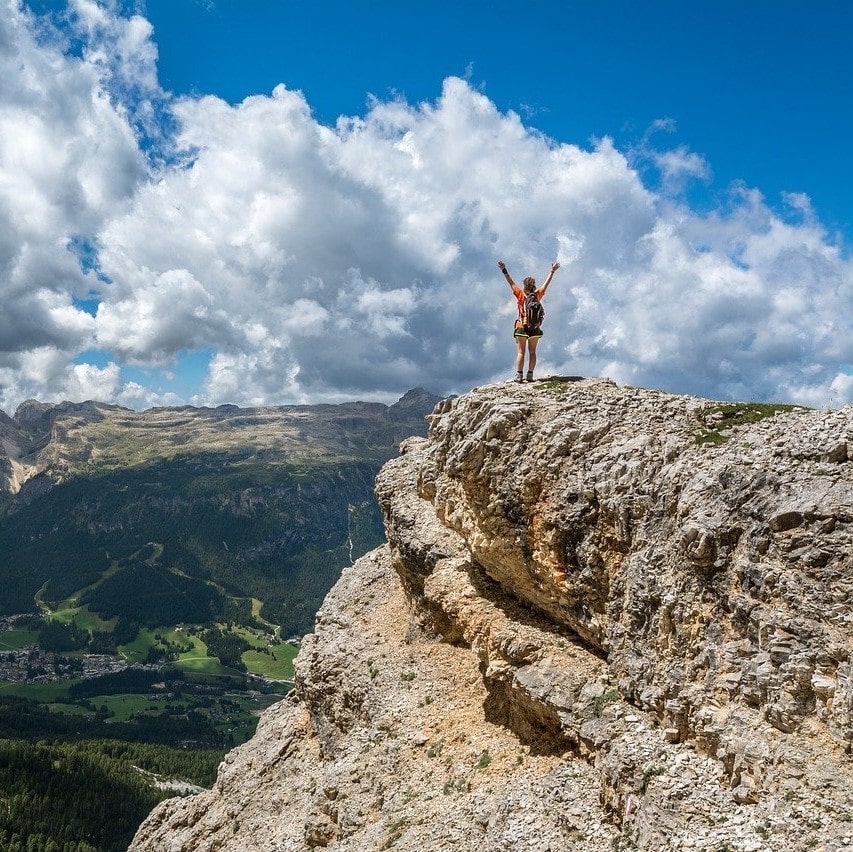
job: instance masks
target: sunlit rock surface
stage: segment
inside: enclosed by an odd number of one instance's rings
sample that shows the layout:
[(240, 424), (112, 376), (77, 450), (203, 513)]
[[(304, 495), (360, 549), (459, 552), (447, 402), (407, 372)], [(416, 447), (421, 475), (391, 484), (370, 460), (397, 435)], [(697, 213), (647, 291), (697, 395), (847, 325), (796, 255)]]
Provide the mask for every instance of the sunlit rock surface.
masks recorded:
[(297, 688), (290, 698), (266, 712), (253, 739), (227, 756), (213, 791), (161, 804), (137, 832), (134, 850), (492, 850), (853, 850), (853, 463), (853, 410), (781, 412), (740, 426), (712, 402), (590, 380), (553, 380), (527, 385), (492, 385), (440, 404), (430, 418), (430, 438), (409, 440), (378, 477), (377, 494), (385, 516), (388, 545), (357, 561), (330, 593), (298, 658)]

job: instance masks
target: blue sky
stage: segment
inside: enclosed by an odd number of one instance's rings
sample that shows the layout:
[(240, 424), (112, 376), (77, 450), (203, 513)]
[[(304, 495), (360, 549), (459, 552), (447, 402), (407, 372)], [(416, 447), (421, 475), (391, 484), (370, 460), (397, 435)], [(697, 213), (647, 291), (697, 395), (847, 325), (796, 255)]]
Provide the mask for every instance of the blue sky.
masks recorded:
[(445, 76), (464, 76), (503, 110), (516, 110), (528, 124), (556, 139), (583, 144), (594, 137), (611, 136), (624, 148), (638, 145), (657, 121), (671, 121), (669, 144), (684, 143), (708, 159), (719, 193), (735, 180), (759, 188), (774, 205), (782, 191), (806, 193), (826, 225), (853, 237), (853, 53), (853, 4), (837, 0), (813, 3), (802, 0), (716, 0), (709, 2), (607, 0), (515, 2), (488, 0), (419, 3), (372, 0), (363, 3), (333, 2), (149, 0), (145, 5), (160, 52), (159, 71), (163, 86), (181, 94), (214, 92), (234, 104), (251, 94), (268, 93), (280, 82), (303, 92), (320, 122), (334, 124), (339, 115), (363, 114), (369, 94), (383, 99), (398, 93), (411, 102), (435, 100)]
[[(6, 309), (0, 323), (0, 408), (10, 412), (23, 399), (99, 398), (135, 407), (180, 403), (249, 405), (361, 398), (392, 400), (416, 384), (446, 394), (507, 377), (513, 364), (512, 305), (494, 263), (503, 257), (517, 275), (543, 275), (553, 258), (563, 263), (548, 298), (541, 371), (581, 373), (717, 398), (773, 399), (831, 406), (853, 401), (851, 303), (853, 96), (853, 6), (845, 2), (506, 2), (288, 2), (284, 0), (0, 1), (0, 171), (0, 288)], [(462, 290), (472, 305), (461, 323), (441, 307)]]

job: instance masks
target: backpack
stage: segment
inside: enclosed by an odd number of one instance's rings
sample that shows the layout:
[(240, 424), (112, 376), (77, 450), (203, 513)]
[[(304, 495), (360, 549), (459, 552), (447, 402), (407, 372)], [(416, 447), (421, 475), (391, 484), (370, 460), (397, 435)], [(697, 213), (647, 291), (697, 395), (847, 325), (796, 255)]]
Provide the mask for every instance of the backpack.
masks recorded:
[(538, 329), (541, 325), (545, 315), (544, 309), (535, 291), (526, 295), (523, 314), (525, 327), (532, 329)]

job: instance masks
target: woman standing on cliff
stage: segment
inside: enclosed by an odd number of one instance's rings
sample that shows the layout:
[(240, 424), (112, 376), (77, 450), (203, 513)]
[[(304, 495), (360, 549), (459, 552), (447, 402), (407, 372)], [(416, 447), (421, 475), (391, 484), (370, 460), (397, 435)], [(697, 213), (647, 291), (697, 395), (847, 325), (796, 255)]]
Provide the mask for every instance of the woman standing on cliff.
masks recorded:
[(523, 289), (517, 286), (510, 275), (504, 262), (498, 260), (498, 265), (517, 301), (518, 311), (514, 326), (514, 336), (517, 347), (516, 372), (515, 382), (523, 382), (525, 351), (528, 356), (528, 366), (526, 380), (532, 382), (537, 359), (536, 350), (539, 340), (543, 335), (541, 327), (541, 320), (544, 315), (540, 304), (537, 318), (535, 303), (542, 300), (556, 272), (560, 267), (559, 261), (552, 263), (550, 271), (541, 288), (537, 290), (535, 279), (529, 276), (523, 279)]

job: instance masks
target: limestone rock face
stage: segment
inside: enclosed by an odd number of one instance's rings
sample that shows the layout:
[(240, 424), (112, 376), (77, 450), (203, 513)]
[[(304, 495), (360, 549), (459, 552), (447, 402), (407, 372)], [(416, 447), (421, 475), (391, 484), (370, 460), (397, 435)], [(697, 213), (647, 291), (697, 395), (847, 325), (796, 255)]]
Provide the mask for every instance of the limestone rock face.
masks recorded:
[(299, 656), (295, 694), (266, 713), (253, 740), (228, 755), (213, 791), (162, 803), (141, 827), (132, 847), (137, 850), (509, 850), (851, 850), (853, 838), (853, 411), (788, 411), (724, 430), (712, 429), (719, 409), (704, 400), (618, 386), (605, 380), (556, 381), (490, 386), (438, 405), (430, 419), (429, 439), (410, 439), (377, 478), (377, 495), (385, 516), (388, 544), (348, 569), (327, 599)]

